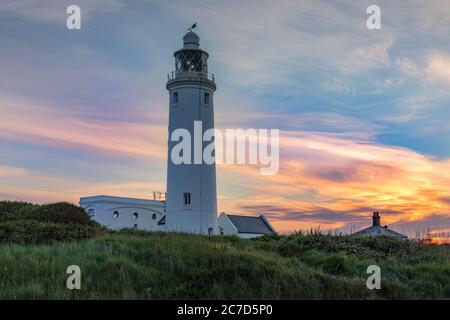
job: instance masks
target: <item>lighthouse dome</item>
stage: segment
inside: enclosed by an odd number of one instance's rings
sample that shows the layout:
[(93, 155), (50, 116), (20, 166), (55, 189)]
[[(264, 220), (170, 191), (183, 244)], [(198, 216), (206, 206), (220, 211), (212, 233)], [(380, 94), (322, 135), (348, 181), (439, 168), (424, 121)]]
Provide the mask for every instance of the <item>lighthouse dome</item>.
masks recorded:
[(183, 43), (185, 48), (191, 48), (193, 47), (198, 48), (200, 39), (198, 35), (194, 32), (192, 31), (190, 31), (184, 35), (183, 38)]

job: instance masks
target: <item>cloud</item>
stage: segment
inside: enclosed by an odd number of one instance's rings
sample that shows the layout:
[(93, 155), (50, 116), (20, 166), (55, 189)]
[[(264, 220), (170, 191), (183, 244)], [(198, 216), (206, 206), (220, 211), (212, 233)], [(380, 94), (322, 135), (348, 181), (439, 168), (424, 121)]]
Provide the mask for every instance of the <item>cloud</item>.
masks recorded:
[[(76, 181), (69, 184), (64, 177), (56, 180), (54, 176), (50, 177), (55, 181), (50, 183), (44, 179), (42, 181), (34, 177), (24, 177), (23, 184), (18, 182), (7, 186), (0, 184), (0, 200), (30, 201), (36, 203), (47, 203), (64, 201), (77, 204), (81, 196), (107, 195), (125, 197), (130, 197), (147, 199), (151, 198), (151, 190), (164, 190), (164, 183), (145, 183), (138, 181), (112, 181), (109, 183), (94, 183), (81, 180)], [(41, 188), (33, 188), (27, 187), (25, 182), (30, 180), (37, 181), (41, 181)]]
[(410, 77), (422, 79), (423, 83), (428, 85), (425, 89), (429, 90), (429, 85), (437, 84), (438, 85), (450, 85), (450, 56), (446, 54), (434, 52), (426, 55), (425, 62), (420, 66), (407, 57), (402, 56), (396, 58), (396, 64), (402, 72), (404, 74)]
[(404, 74), (411, 76), (417, 76), (419, 72), (418, 67), (412, 60), (406, 57), (397, 57), (396, 59), (396, 63), (397, 65)]
[[(214, 61), (223, 67), (221, 74), (240, 85), (252, 86), (252, 90), (265, 88), (270, 85), (289, 86), (297, 86), (301, 83), (298, 76), (307, 74), (298, 72), (304, 68), (320, 71), (333, 69), (348, 61), (348, 53), (356, 48), (371, 44), (372, 39), (367, 39), (363, 29), (358, 29), (351, 38), (347, 37), (349, 26), (358, 27), (364, 20), (348, 12), (342, 7), (323, 2), (287, 1), (276, 2), (266, 0), (241, 2), (233, 1), (223, 2), (202, 2), (202, 6), (195, 1), (179, 1), (168, 4), (168, 8), (181, 20), (192, 21), (192, 19), (198, 19), (203, 44), (213, 44), (210, 50), (214, 50)], [(361, 14), (364, 19), (365, 7)]]
[(120, 9), (124, 6), (121, 0), (97, 0), (93, 1), (89, 0), (77, 0), (76, 2), (69, 0), (61, 0), (57, 1), (49, 0), (41, 0), (38, 2), (31, 0), (17, 0), (13, 1), (4, 1), (0, 2), (0, 14), (2, 13), (11, 16), (21, 17), (40, 22), (61, 23), (64, 28), (65, 26), (65, 22), (68, 16), (65, 9), (70, 5), (75, 4), (80, 6), (83, 20), (91, 17), (100, 11), (106, 13)]
[(0, 178), (1, 176), (6, 177), (4, 176), (12, 177), (19, 177), (27, 175), (28, 171), (27, 169), (17, 167), (3, 166), (0, 165)]
[(370, 45), (365, 47), (361, 47), (354, 49), (351, 55), (350, 65), (346, 66), (349, 72), (363, 72), (373, 68), (382, 67), (387, 67), (390, 65), (389, 50), (392, 48), (393, 42), (392, 38), (381, 42)]
[(165, 158), (166, 153), (165, 144), (166, 127), (157, 122), (143, 124), (139, 122), (100, 120), (75, 112), (61, 110), (55, 107), (43, 107), (29, 102), (3, 96), (0, 102), (0, 136), (4, 139), (26, 142), (31, 142), (36, 144), (80, 150), (88, 149), (92, 152), (106, 152), (119, 156), (130, 155), (135, 157), (161, 159)]
[(141, 181), (129, 176), (128, 179), (117, 180), (111, 179), (104, 181), (93, 181), (80, 174), (73, 176), (67, 176), (71, 173), (66, 173), (58, 174), (54, 173), (48, 174), (22, 167), (0, 166), (0, 176), (1, 180), (0, 189), (0, 199), (23, 201), (29, 201), (39, 203), (66, 201), (74, 203), (78, 203), (80, 197), (84, 196), (101, 195), (105, 194), (115, 196), (119, 196), (141, 198), (149, 198), (152, 191), (157, 190), (161, 191), (165, 189), (165, 181)]
[(450, 55), (434, 53), (430, 55), (427, 59), (426, 75), (427, 75), (429, 81), (433, 83), (437, 83), (444, 84), (450, 86)]
[(250, 213), (265, 213), (284, 231), (294, 227), (300, 229), (314, 224), (329, 228), (349, 228), (351, 223), (364, 223), (372, 211), (381, 211), (387, 224), (411, 222), (417, 223), (426, 222), (427, 217), (443, 212), (450, 212), (450, 204), (445, 201), (450, 185), (450, 161), (430, 158), (409, 149), (377, 144), (369, 141), (361, 141), (309, 132), (284, 132), (281, 137), (281, 156), (280, 171), (278, 175), (265, 177), (260, 176), (256, 168), (229, 166), (225, 169), (236, 172), (237, 184), (241, 184), (249, 196), (243, 199), (227, 200), (230, 212)]

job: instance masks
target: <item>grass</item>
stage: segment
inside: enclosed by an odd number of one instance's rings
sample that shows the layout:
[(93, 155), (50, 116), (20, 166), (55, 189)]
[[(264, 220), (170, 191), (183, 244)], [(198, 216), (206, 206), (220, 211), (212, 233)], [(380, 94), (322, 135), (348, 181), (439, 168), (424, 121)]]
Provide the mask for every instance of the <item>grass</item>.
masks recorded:
[[(53, 238), (51, 233), (27, 243), (15, 239), (0, 240), (0, 299), (252, 299), (431, 299), (450, 298), (450, 253), (448, 245), (433, 245), (387, 238), (336, 236), (317, 233), (304, 234), (300, 233), (287, 236), (270, 236), (252, 240), (246, 240), (233, 237), (208, 237), (175, 233), (153, 233), (131, 230), (111, 233), (88, 222), (89, 227), (96, 230), (76, 240), (71, 234), (68, 239)], [(11, 221), (39, 221), (44, 224), (84, 226), (87, 222), (82, 218), (72, 221), (59, 212), (55, 222), (48, 210), (40, 210), (46, 212), (44, 220), (39, 214), (23, 215), (28, 218), (15, 219)], [(382, 275), (382, 290), (370, 290), (366, 289), (367, 267), (373, 264), (380, 266)], [(82, 271), (81, 290), (67, 290), (66, 285), (67, 276), (66, 270), (69, 265), (79, 265)], [(5, 218), (0, 225), (0, 233), (9, 220)], [(58, 207), (67, 209), (67, 203)]]

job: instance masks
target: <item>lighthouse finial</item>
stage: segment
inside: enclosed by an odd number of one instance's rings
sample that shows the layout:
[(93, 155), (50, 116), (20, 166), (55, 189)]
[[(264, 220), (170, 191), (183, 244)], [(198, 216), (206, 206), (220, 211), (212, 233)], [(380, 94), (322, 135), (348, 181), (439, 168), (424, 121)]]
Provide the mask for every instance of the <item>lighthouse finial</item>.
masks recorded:
[(195, 23), (191, 25), (192, 26), (188, 28), (188, 31), (191, 31), (196, 28), (197, 24), (198, 23)]

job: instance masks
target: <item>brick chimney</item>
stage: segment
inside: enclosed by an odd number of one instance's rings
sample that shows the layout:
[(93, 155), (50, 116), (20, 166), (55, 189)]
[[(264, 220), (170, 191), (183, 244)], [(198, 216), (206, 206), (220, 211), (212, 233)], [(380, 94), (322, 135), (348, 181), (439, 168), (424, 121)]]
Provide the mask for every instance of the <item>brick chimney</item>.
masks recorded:
[(373, 222), (373, 226), (380, 226), (380, 216), (379, 212), (373, 212), (373, 218), (372, 216)]

